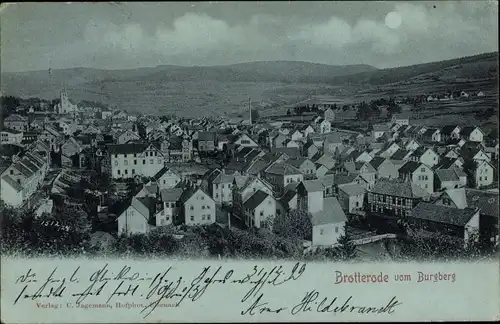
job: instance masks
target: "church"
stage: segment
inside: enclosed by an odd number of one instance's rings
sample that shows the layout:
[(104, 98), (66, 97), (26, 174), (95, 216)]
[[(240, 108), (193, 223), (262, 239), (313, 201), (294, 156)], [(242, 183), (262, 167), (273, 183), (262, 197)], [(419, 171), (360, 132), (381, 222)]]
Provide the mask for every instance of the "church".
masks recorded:
[(76, 113), (78, 112), (78, 108), (76, 104), (72, 103), (68, 96), (66, 89), (65, 88), (61, 91), (60, 98), (60, 102), (57, 107), (57, 112), (60, 114), (65, 114)]

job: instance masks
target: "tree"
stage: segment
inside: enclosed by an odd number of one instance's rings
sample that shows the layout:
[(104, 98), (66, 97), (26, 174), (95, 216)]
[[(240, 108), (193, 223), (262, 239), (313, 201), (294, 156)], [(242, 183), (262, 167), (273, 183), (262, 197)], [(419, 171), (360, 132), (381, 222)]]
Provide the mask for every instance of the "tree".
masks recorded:
[(477, 187), (476, 186), (476, 180), (475, 175), (477, 167), (477, 162), (475, 161), (471, 158), (467, 158), (464, 162), (463, 167), (463, 171), (466, 173), (467, 177), (467, 186), (473, 188)]
[(287, 109), (287, 116), (290, 116), (291, 114), (291, 113), (290, 109)]
[(310, 213), (304, 210), (291, 210), (287, 213), (283, 213), (276, 216), (273, 222), (273, 230), (276, 234), (286, 238), (290, 238), (304, 240), (310, 240), (312, 233), (312, 224), (311, 219), (312, 217)]
[(347, 229), (347, 224), (345, 224), (344, 227), (344, 233), (339, 237), (338, 241), (339, 245), (337, 248), (338, 254), (340, 258), (344, 260), (348, 260), (352, 259), (356, 257), (356, 245), (354, 244), (349, 236)]

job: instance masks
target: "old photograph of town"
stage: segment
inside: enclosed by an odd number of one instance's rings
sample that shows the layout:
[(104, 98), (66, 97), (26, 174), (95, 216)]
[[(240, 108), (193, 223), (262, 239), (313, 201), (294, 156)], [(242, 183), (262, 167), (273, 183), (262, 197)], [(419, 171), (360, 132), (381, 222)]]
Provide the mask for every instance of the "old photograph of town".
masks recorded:
[(0, 196), (1, 251), (2, 255), (49, 256), (122, 257), (212, 259), (267, 259), (345, 262), (499, 259), (498, 3), (493, 1), (283, 2), (185, 2), (17, 3), (1, 5), (1, 41)]

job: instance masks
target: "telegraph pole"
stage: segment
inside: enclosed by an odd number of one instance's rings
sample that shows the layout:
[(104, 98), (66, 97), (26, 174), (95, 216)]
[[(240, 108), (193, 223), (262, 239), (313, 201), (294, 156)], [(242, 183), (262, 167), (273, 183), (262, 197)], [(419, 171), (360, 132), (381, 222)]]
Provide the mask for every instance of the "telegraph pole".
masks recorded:
[(251, 99), (250, 97), (248, 102), (249, 106), (249, 120), (251, 126), (252, 124), (252, 114), (251, 103)]

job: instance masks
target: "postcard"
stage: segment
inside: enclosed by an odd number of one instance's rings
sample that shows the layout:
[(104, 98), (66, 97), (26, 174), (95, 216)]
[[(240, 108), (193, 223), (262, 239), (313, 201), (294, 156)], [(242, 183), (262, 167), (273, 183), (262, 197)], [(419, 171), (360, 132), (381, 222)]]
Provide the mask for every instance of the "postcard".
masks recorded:
[(498, 3), (493, 1), (321, 2), (181, 2), (7, 3), (1, 6), (0, 232), (1, 264), (1, 323), (350, 322), (500, 321), (500, 282), (498, 86)]

